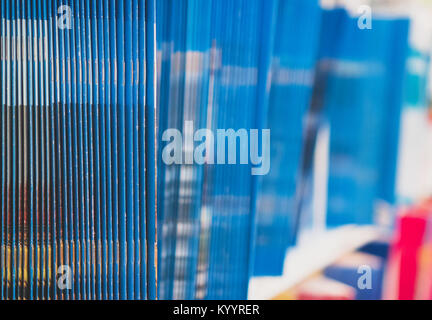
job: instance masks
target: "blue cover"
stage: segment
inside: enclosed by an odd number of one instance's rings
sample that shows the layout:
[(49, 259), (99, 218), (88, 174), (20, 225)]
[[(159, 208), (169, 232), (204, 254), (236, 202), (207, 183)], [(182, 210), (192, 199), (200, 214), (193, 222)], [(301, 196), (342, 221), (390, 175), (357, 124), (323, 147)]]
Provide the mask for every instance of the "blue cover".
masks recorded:
[(330, 166), (329, 170), (327, 222), (329, 226), (337, 226), (350, 223), (365, 224), (373, 223), (374, 204), (378, 198), (393, 203), (395, 194), (395, 180), (398, 145), (400, 114), (402, 102), (402, 88), (404, 76), (409, 22), (405, 19), (387, 19), (373, 18), (373, 30), (362, 30), (357, 27), (357, 19), (350, 17), (344, 10), (338, 9), (324, 12), (323, 20), (336, 19), (342, 22), (340, 28), (334, 28), (333, 24), (323, 24), (320, 60), (328, 62), (320, 65), (328, 71), (324, 111), (330, 125), (331, 134), (330, 141)]
[(258, 198), (257, 213), (257, 224), (254, 269), (254, 275), (281, 275), (286, 251), (293, 241), (296, 186), (300, 166), (304, 129), (306, 114), (309, 109), (312, 92), (319, 39), (319, 30), (321, 23), (321, 10), (317, 1), (311, 0), (297, 0), (295, 1), (280, 1), (278, 10), (276, 36), (272, 61), (272, 80), (269, 99), (269, 106), (267, 126), (271, 131), (271, 165), (269, 174), (262, 177)]

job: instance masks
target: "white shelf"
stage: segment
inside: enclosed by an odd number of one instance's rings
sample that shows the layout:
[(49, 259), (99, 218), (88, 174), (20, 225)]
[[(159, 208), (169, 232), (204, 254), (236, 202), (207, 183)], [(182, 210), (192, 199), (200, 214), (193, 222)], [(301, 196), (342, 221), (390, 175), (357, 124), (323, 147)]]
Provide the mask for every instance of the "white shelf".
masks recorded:
[(283, 276), (275, 277), (255, 277), (250, 280), (248, 298), (251, 300), (268, 300), (273, 298), (296, 285), (334, 262), (344, 255), (355, 250), (368, 243), (381, 238), (384, 233), (377, 228), (372, 226), (357, 226), (349, 225), (319, 233), (306, 233), (302, 235), (299, 241), (299, 245), (292, 248), (287, 252)]

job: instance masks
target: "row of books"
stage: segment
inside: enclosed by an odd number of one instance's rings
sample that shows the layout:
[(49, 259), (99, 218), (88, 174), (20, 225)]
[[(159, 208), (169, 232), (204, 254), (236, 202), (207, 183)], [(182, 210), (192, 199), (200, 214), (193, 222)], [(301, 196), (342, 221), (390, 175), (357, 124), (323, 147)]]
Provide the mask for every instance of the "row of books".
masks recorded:
[[(167, 1), (159, 3), (158, 46), (160, 60), (159, 85), (159, 139), (161, 143), (159, 154), (165, 146), (163, 136), (167, 129), (176, 128), (186, 135), (189, 130), (206, 128), (215, 133), (219, 129), (247, 130), (263, 128), (267, 117), (268, 85), (279, 1), (202, 1), (193, 0), (189, 1)], [(234, 150), (235, 164), (202, 165), (194, 163), (185, 163), (178, 165), (168, 165), (159, 158), (158, 187), (160, 191), (158, 197), (159, 297), (165, 299), (187, 299), (202, 298), (217, 299), (246, 298), (253, 248), (256, 188), (257, 180), (251, 173), (251, 164), (240, 164), (241, 148)], [(194, 150), (186, 146), (182, 155), (185, 159), (192, 158)], [(225, 164), (231, 155), (223, 154)], [(187, 123), (193, 123), (193, 128), (186, 128)], [(206, 150), (207, 159), (212, 155)], [(299, 1), (288, 1), (290, 5)]]
[[(289, 127), (281, 125), (281, 141), (276, 145), (279, 135), (273, 135), (272, 171), (262, 179), (258, 208), (263, 208), (257, 219), (257, 243), (255, 267), (256, 275), (281, 275), (286, 251), (289, 246), (295, 244), (297, 234), (317, 226), (320, 219), (326, 222), (323, 227), (336, 227), (346, 224), (372, 224), (376, 222), (376, 203), (383, 202), (393, 205), (397, 202), (396, 180), (399, 163), (399, 145), (401, 110), (404, 104), (406, 87), (406, 74), (405, 63), (409, 55), (408, 44), (410, 22), (408, 17), (393, 17), (374, 15), (371, 22), (372, 30), (359, 28), (359, 19), (343, 8), (322, 9), (308, 25), (314, 29), (317, 38), (311, 36), (296, 47), (316, 51), (308, 56), (303, 53), (301, 62), (289, 51), (285, 52), (293, 64), (304, 62), (309, 58), (309, 69), (314, 80), (312, 84), (304, 87), (304, 99), (298, 101), (290, 96), (277, 102), (271, 99), (269, 112), (279, 104), (286, 110), (301, 110), (296, 106), (305, 106), (299, 114), (283, 118), (281, 112), (269, 113), (268, 126), (276, 133), (279, 124), (294, 121)], [(291, 87), (297, 94), (301, 90), (292, 83), (283, 90), (287, 95)], [(328, 163), (322, 174), (317, 170)], [(320, 137), (328, 134), (328, 138), (323, 141)], [(307, 14), (312, 17), (313, 10), (309, 9)], [(320, 201), (319, 196), (325, 197), (325, 201)], [(270, 93), (277, 90), (275, 85)], [(317, 218), (321, 211), (324, 216)]]
[[(246, 299), (250, 277), (254, 275), (280, 275), (286, 251), (305, 222), (309, 208), (315, 143), (323, 124), (330, 126), (328, 224), (334, 226), (346, 223), (371, 223), (375, 198), (393, 202), (400, 112), (409, 23), (407, 19), (373, 19), (373, 30), (359, 30), (357, 20), (342, 9), (321, 10), (318, 0), (93, 0), (1, 0), (0, 82), (1, 86), (0, 184), (1, 240), (0, 268), (1, 299)], [(238, 145), (231, 151), (226, 140), (216, 139), (219, 129), (233, 130)], [(253, 152), (269, 163), (261, 162), (262, 175), (254, 175), (258, 165), (251, 161)], [(263, 140), (266, 129), (271, 131), (271, 143)], [(218, 154), (221, 144), (228, 146), (228, 153)], [(206, 133), (196, 139), (199, 129), (207, 129)], [(253, 145), (253, 133), (258, 143)]]
[[(327, 225), (333, 227), (349, 223), (373, 224), (376, 200), (396, 203), (396, 175), (398, 162), (400, 119), (404, 96), (405, 62), (409, 54), (408, 46), (409, 18), (373, 16), (371, 30), (359, 28), (358, 19), (342, 8), (322, 10), (317, 1), (271, 1), (266, 3), (258, 1), (237, 2), (164, 1), (158, 4), (157, 19), (159, 128), (158, 191), (159, 296), (166, 299), (221, 298), (245, 298), (250, 276), (278, 275), (282, 273), (286, 250), (295, 243), (297, 232), (308, 224), (314, 179), (313, 164), (317, 136), (323, 127), (330, 128), (329, 161), (327, 213)], [(175, 128), (186, 135), (190, 127), (187, 123), (193, 123), (195, 129), (237, 129), (267, 128), (271, 129), (270, 168), (268, 174), (260, 177), (250, 176), (250, 165), (203, 165), (191, 164), (166, 165), (161, 157), (164, 147), (171, 141), (163, 141), (167, 129)], [(192, 158), (193, 147), (182, 151), (183, 159)]]
[[(167, 129), (174, 128), (186, 134), (186, 122), (193, 122), (195, 128), (220, 129), (271, 129), (269, 173), (259, 177), (251, 175), (251, 166), (242, 164), (228, 165), (199, 165), (195, 164), (167, 165), (159, 157), (158, 189), (159, 296), (166, 299), (219, 298), (246, 298), (249, 280), (252, 275), (280, 274), (287, 246), (293, 242), (296, 178), (300, 163), (305, 115), (308, 109), (312, 90), (319, 35), (321, 10), (317, 0), (255, 1), (167, 1), (159, 3), (158, 18), (159, 96), (159, 128), (160, 154), (165, 146), (163, 136)], [(184, 159), (193, 150), (184, 149)]]
[(1, 72), (1, 176), (0, 180), (1, 242), (0, 270), (1, 274), (1, 299), (136, 299), (155, 298), (155, 147), (155, 70), (154, 66), (156, 45), (154, 36), (155, 1), (121, 0), (107, 0), (89, 1), (79, 0), (57, 1), (1, 0)]

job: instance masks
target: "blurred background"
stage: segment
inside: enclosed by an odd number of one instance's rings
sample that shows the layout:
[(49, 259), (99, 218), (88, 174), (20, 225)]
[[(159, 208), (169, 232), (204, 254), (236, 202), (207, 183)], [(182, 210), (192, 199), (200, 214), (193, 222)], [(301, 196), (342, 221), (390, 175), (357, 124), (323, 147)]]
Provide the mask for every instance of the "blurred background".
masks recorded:
[(161, 299), (432, 299), (432, 118), (431, 105), (432, 1), (398, 0), (315, 0), (239, 1), (160, 1), (157, 10), (158, 72), (158, 108), (159, 134), (169, 127), (184, 130), (184, 121), (193, 120), (196, 128), (271, 128), (271, 166), (268, 175), (252, 177), (248, 165), (165, 165), (160, 159), (158, 166), (158, 290)]

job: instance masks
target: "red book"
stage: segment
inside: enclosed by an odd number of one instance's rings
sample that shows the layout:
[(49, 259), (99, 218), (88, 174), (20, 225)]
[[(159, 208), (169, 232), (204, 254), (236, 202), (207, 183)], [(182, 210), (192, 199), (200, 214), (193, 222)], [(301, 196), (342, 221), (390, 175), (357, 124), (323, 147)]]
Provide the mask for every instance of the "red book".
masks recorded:
[(396, 236), (390, 253), (389, 260), (388, 276), (386, 282), (386, 298), (403, 300), (426, 299), (430, 299), (430, 285), (432, 277), (432, 269), (430, 269), (430, 228), (432, 224), (431, 214), (432, 212), (430, 203), (425, 202), (418, 206), (409, 209), (405, 209), (398, 218), (396, 229)]

